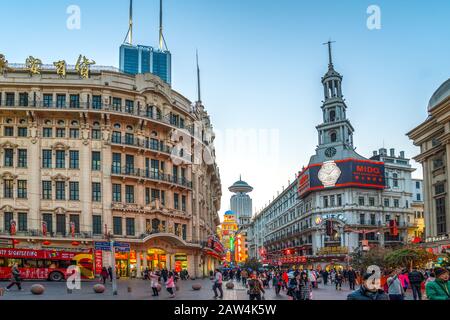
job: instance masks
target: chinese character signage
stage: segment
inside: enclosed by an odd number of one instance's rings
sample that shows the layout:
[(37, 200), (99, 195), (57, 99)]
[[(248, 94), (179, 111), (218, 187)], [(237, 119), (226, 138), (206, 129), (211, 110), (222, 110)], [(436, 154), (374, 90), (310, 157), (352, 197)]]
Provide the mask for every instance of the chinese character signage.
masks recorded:
[(319, 190), (337, 188), (354, 187), (380, 189), (385, 189), (385, 168), (383, 162), (379, 162), (367, 160), (345, 159), (319, 164), (315, 164), (308, 167), (301, 172), (298, 179), (298, 193), (300, 197), (304, 197), (311, 192)]

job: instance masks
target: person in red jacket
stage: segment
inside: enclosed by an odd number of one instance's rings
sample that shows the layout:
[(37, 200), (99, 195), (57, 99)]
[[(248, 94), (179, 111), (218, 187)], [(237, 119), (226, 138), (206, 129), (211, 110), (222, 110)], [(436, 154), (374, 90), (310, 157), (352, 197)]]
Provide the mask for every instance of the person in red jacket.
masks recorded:
[(285, 270), (282, 275), (283, 285), (283, 289), (287, 289), (288, 284), (289, 280), (288, 274)]

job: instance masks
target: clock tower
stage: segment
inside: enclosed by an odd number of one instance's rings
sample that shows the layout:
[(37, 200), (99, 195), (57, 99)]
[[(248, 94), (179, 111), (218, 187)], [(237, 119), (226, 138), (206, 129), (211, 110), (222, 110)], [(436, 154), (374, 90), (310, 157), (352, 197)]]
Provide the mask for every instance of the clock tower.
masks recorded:
[(356, 153), (353, 144), (353, 135), (354, 129), (346, 115), (347, 106), (343, 97), (342, 90), (342, 77), (334, 68), (332, 57), (332, 42), (330, 41), (324, 44), (328, 46), (329, 61), (328, 70), (322, 79), (322, 83), (324, 88), (324, 100), (321, 108), (323, 113), (323, 123), (317, 126), (318, 136), (318, 145), (316, 151), (316, 155), (312, 156), (310, 164), (321, 163), (328, 161), (351, 158), (365, 159)]

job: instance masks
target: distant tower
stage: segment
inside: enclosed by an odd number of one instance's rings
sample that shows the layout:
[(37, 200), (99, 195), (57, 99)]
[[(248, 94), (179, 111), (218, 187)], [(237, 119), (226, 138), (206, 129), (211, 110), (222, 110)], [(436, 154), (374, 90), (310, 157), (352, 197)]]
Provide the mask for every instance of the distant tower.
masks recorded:
[(133, 23), (133, 2), (130, 0), (129, 29), (124, 41), (120, 48), (120, 56), (119, 67), (122, 72), (134, 75), (144, 73), (151, 73), (159, 77), (166, 83), (171, 84), (171, 54), (167, 47), (163, 32), (163, 7), (162, 0), (160, 0), (160, 11), (159, 34), (159, 48), (143, 45), (132, 45)]
[(234, 193), (230, 200), (230, 207), (232, 211), (236, 213), (238, 224), (240, 226), (244, 226), (249, 224), (252, 216), (252, 200), (248, 194), (253, 191), (253, 188), (240, 178), (239, 181), (235, 182), (232, 186), (229, 187), (229, 191)]

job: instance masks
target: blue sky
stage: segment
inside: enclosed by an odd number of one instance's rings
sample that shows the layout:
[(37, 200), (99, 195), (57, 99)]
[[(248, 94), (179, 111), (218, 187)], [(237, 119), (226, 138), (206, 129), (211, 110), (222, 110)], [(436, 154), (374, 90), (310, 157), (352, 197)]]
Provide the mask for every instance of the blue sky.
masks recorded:
[[(240, 175), (256, 189), (252, 194), (255, 208), (260, 209), (308, 162), (317, 144), (316, 126), (322, 119), (320, 107), (323, 94), (320, 78), (327, 71), (327, 50), (322, 44), (331, 38), (336, 41), (334, 48), (335, 68), (344, 76), (343, 91), (349, 108), (348, 115), (355, 129), (355, 145), (359, 153), (366, 156), (383, 146), (405, 151), (409, 158), (419, 152), (404, 134), (427, 118), (426, 107), (431, 94), (450, 76), (450, 50), (448, 14), (450, 1), (362, 0), (332, 1), (270, 0), (165, 0), (165, 36), (173, 57), (173, 88), (194, 101), (196, 95), (195, 68), (195, 49), (199, 50), (202, 75), (202, 96), (217, 132), (217, 154), (224, 189), (222, 212), (229, 208), (229, 195), (227, 189)], [(62, 58), (73, 64), (80, 52), (95, 60), (97, 64), (118, 66), (118, 48), (127, 34), (128, 0), (57, 0), (14, 0), (3, 3), (5, 11), (0, 22), (1, 37), (0, 50), (10, 62), (24, 62), (28, 55), (33, 55), (48, 63)], [(135, 12), (134, 41), (141, 44), (158, 45), (158, 0), (134, 0)], [(275, 132), (267, 154), (263, 149), (247, 147), (245, 142), (238, 148), (226, 132), (238, 132), (239, 128), (245, 133), (258, 132)], [(67, 7), (74, 4), (81, 8), (81, 30), (66, 29)], [(374, 4), (381, 8), (381, 30), (369, 30), (366, 25), (368, 6)]]

